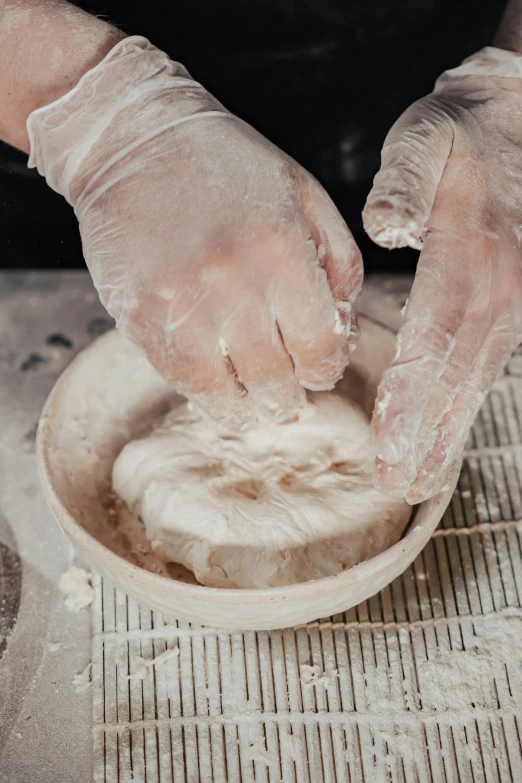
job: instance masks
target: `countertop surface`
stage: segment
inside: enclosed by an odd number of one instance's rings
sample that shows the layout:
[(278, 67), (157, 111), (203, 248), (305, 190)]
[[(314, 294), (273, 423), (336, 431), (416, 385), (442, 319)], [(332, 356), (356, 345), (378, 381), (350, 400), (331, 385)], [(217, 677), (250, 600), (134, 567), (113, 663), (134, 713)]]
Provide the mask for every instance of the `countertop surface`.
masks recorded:
[[(516, 783), (522, 780), (521, 724), (522, 692), (522, 355), (519, 348), (487, 400), (471, 432), (457, 489), (438, 529), (413, 565), (380, 593), (347, 612), (293, 629), (231, 634), (162, 617), (138, 605), (95, 574), (93, 609), (74, 613), (65, 606), (57, 581), (73, 562), (81, 565), (45, 505), (36, 474), (34, 443), (39, 413), (56, 379), (76, 353), (111, 326), (86, 272), (40, 273), (17, 272), (0, 274), (0, 783), (226, 783), (358, 783), (384, 781), (411, 783)], [(359, 310), (395, 330), (412, 279), (380, 276), (366, 280)], [(179, 665), (128, 683), (132, 656), (151, 657), (179, 644)], [(314, 688), (295, 675), (303, 664), (337, 671), (329, 688)], [(93, 660), (93, 686), (76, 694), (72, 679)]]
[[(35, 463), (34, 444), (39, 414), (54, 382), (74, 356), (84, 347), (113, 325), (102, 306), (88, 274), (80, 271), (52, 272), (22, 272), (0, 273), (0, 781), (7, 783), (85, 783), (92, 780), (92, 712), (90, 691), (76, 694), (72, 679), (91, 659), (89, 610), (75, 613), (66, 608), (57, 585), (60, 576), (73, 563), (81, 564), (47, 508), (40, 489)], [(395, 328), (400, 321), (399, 310), (411, 282), (407, 277), (368, 280), (361, 306), (369, 315)]]

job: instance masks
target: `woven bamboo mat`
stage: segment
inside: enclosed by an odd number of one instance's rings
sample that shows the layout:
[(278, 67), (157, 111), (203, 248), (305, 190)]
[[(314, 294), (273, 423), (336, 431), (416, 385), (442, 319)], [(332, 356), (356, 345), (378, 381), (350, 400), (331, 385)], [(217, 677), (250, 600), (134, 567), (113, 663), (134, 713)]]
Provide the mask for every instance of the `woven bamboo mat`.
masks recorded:
[[(94, 778), (101, 783), (352, 783), (394, 782), (405, 783), (522, 783), (521, 721), (522, 717), (522, 352), (517, 352), (486, 402), (470, 435), (457, 491), (436, 533), (411, 567), (378, 595), (349, 611), (296, 628), (267, 632), (228, 633), (178, 622), (141, 606), (96, 576), (93, 610), (92, 672), (94, 715)], [(149, 661), (176, 646), (180, 650), (161, 666), (148, 666), (144, 679), (127, 678), (138, 656)], [(301, 665), (318, 665), (318, 672), (338, 672), (329, 682), (307, 683)]]

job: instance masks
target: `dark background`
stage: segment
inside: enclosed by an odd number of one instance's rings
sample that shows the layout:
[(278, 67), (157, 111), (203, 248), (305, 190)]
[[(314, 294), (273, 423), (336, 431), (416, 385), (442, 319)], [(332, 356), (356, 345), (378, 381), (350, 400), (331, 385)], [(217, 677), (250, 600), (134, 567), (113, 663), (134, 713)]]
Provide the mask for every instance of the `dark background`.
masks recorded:
[[(439, 72), (458, 64), (465, 56), (490, 43), (505, 4), (504, 0), (218, 0), (150, 0), (138, 2), (131, 0), (93, 0), (76, 4), (111, 21), (130, 34), (142, 34), (188, 67), (189, 71), (234, 112), (243, 117), (312, 172), (328, 190), (360, 243), (368, 270), (404, 271), (413, 267), (417, 255), (408, 249), (391, 254), (374, 246), (363, 234), (360, 213), (378, 165), (381, 144), (391, 124), (411, 102), (430, 91)], [(37, 172), (26, 168), (26, 156), (0, 143), (0, 265), (5, 268), (76, 268), (84, 266), (75, 215), (62, 197), (50, 190)]]

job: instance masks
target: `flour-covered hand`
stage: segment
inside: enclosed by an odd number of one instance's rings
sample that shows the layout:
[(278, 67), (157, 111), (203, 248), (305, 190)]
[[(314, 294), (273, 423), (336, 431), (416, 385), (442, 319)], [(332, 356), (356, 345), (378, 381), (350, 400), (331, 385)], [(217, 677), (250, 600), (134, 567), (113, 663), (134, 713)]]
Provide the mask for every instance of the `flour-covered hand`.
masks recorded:
[(123, 333), (144, 349), (151, 361), (171, 384), (197, 401), (208, 414), (239, 425), (253, 419), (258, 409), (282, 421), (291, 418), (304, 401), (304, 388), (331, 389), (347, 365), (355, 331), (353, 306), (362, 282), (362, 261), (352, 236), (327, 194), (313, 177), (244, 122), (231, 114), (179, 65), (141, 37), (130, 37), (122, 41), (63, 98), (30, 114), (28, 121), (32, 160), (51, 185), (71, 202), (79, 219), (85, 257), (101, 300)]
[(490, 46), (439, 78), (433, 93), (410, 107), (389, 132), (382, 153), (382, 164), (364, 210), (365, 229), (376, 242), (387, 248), (409, 246), (421, 249), (418, 268), (399, 334), (395, 360), (381, 382), (373, 420), (378, 452), (376, 479), (381, 488), (415, 503), (434, 494), (442, 488), (447, 472), (461, 453), (469, 429), (485, 395), (522, 337), (522, 78), (522, 56)]

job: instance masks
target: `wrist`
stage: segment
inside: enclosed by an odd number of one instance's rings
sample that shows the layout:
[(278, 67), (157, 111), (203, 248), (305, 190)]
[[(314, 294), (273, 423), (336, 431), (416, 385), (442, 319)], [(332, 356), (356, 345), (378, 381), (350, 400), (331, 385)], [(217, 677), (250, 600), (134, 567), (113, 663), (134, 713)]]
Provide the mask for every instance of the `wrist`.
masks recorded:
[(89, 192), (89, 183), (98, 182), (98, 173), (110, 161), (113, 176), (120, 165), (125, 167), (127, 156), (178, 124), (210, 115), (231, 116), (222, 105), (188, 74), (183, 65), (174, 61), (141, 36), (129, 36), (117, 43), (97, 65), (86, 72), (66, 94), (32, 112), (27, 119), (27, 129), (30, 141), (29, 168), (36, 167), (52, 188), (63, 195), (76, 209)]
[(495, 37), (493, 45), (499, 48), (510, 51), (515, 53), (522, 54), (522, 0), (509, 0), (503, 15), (499, 28)]
[(96, 66), (125, 35), (116, 28), (65, 3), (45, 0), (45, 5), (29, 0), (26, 16), (17, 13), (16, 4), (6, 3), (0, 12), (0, 25), (9, 31), (0, 53), (0, 139), (28, 153), (29, 143), (26, 126), (27, 117), (34, 111), (58, 99), (72, 89), (84, 73)]

